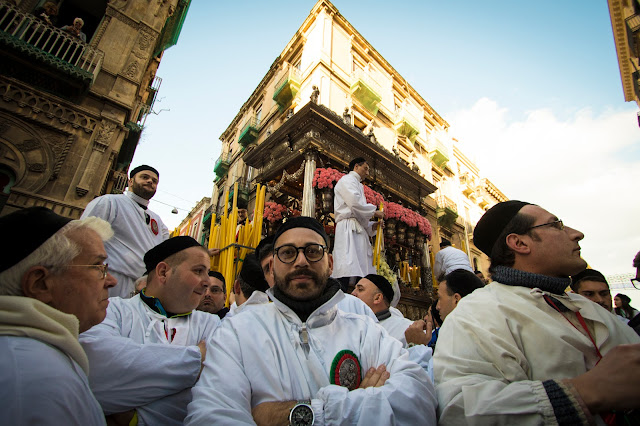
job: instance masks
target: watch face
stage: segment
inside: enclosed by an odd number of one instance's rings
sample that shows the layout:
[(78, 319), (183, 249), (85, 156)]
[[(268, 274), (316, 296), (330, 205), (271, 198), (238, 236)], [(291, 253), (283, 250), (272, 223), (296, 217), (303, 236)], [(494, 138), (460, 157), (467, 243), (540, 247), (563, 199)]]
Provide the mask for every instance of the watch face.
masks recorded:
[(313, 411), (310, 406), (301, 404), (299, 404), (292, 409), (291, 415), (290, 424), (294, 426), (311, 426), (314, 420), (314, 416)]

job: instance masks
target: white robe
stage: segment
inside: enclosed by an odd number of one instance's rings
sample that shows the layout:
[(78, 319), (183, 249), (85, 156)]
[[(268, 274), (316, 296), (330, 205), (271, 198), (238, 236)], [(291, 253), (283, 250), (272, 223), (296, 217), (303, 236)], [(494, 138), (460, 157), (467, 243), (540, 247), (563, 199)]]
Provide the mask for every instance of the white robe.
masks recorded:
[[(536, 425), (557, 423), (551, 403), (542, 384), (543, 380), (558, 380), (575, 377), (593, 368), (598, 360), (593, 344), (587, 336), (570, 325), (564, 317), (545, 302), (542, 290), (504, 285), (495, 281), (463, 298), (456, 307), (446, 318), (440, 330), (434, 360), (434, 365), (439, 405), (440, 424), (491, 424)], [(577, 294), (551, 295), (574, 312), (579, 310), (592, 334), (600, 351), (603, 355), (619, 344), (640, 342), (640, 337), (600, 306)], [(577, 325), (576, 315), (568, 311), (567, 316), (571, 315)]]
[(360, 182), (361, 178), (354, 170), (337, 181), (334, 190), (334, 210), (336, 226), (333, 254), (333, 268), (332, 277), (336, 278), (356, 276), (363, 277), (371, 273), (377, 273), (373, 264), (373, 254), (369, 237), (375, 235), (372, 226), (374, 222), (370, 220), (376, 210), (376, 206), (367, 203), (364, 194), (363, 186)]
[(376, 316), (368, 305), (360, 299), (350, 294), (345, 294), (343, 298), (337, 303), (336, 307), (344, 312), (353, 313), (363, 315), (370, 317), (375, 322), (379, 322)]
[(239, 307), (235, 301), (230, 307), (230, 310), (225, 316), (224, 320), (227, 320), (234, 316), (239, 314), (245, 311), (245, 310), (252, 309), (253, 306), (263, 304), (269, 302), (269, 299), (265, 292), (255, 290), (248, 299), (243, 303)]
[[(343, 424), (371, 425), (376, 424), (408, 424), (436, 425), (435, 398), (432, 384), (423, 369), (408, 359), (408, 354), (397, 340), (390, 337), (384, 329), (365, 316), (341, 312), (334, 306), (343, 295), (341, 291), (314, 312), (303, 325), (295, 313), (275, 298), (269, 289), (268, 292), (273, 303), (261, 305), (225, 321), (216, 331), (209, 347), (201, 378), (193, 389), (193, 399), (188, 408), (187, 425), (205, 425), (215, 421), (219, 425), (255, 424), (250, 410), (262, 402), (310, 399), (314, 412), (316, 426)], [(350, 350), (357, 356), (361, 365), (361, 378), (369, 368), (385, 364), (391, 376), (383, 386), (350, 391), (345, 387), (330, 384), (330, 368), (339, 351)], [(221, 346), (214, 342), (225, 342)]]
[(462, 269), (472, 272), (474, 272), (471, 267), (469, 258), (467, 254), (461, 250), (458, 249), (451, 246), (447, 246), (436, 253), (434, 267), (434, 272), (436, 279), (439, 279), (442, 274), (446, 275), (455, 270)]
[[(138, 203), (145, 205), (149, 202), (130, 191), (127, 191), (123, 194), (110, 194), (95, 198), (86, 207), (81, 217), (84, 218), (92, 216), (99, 217), (110, 223), (114, 231), (114, 237), (104, 243), (108, 258), (109, 270), (118, 280), (117, 286), (109, 289), (110, 297), (118, 296), (124, 298), (129, 298), (134, 290), (134, 282), (143, 275), (145, 271), (143, 256), (149, 250), (169, 238), (169, 231), (158, 215), (150, 210), (144, 210)], [(145, 212), (150, 218), (150, 224), (146, 223)]]
[(137, 295), (130, 299), (111, 298), (106, 319), (100, 324), (80, 335), (80, 340), (93, 366), (89, 376), (91, 387), (106, 414), (113, 414), (136, 408), (140, 424), (159, 425), (182, 424), (190, 398), (190, 388), (195, 384), (201, 368), (201, 354), (197, 344), (201, 341), (209, 339), (220, 322), (218, 316), (195, 310), (190, 315), (171, 318), (167, 318), (153, 311)]
[(2, 404), (0, 411), (0, 424), (21, 426), (40, 425), (105, 425), (106, 421), (100, 405), (92, 393), (87, 378), (88, 361), (78, 341), (78, 321), (75, 316), (63, 313), (34, 299), (18, 296), (0, 296), (0, 400)]

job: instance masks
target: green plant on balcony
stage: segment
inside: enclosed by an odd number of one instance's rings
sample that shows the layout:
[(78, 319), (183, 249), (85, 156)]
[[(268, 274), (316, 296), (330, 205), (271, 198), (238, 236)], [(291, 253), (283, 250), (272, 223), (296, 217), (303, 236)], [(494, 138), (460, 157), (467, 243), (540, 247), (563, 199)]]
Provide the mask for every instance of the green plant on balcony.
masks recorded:
[(284, 111), (291, 103), (297, 94), (300, 88), (300, 78), (298, 69), (290, 65), (289, 68), (285, 71), (283, 76), (279, 79), (275, 85), (273, 99), (278, 105), (280, 111)]
[(350, 87), (350, 92), (363, 106), (373, 114), (377, 114), (379, 104), (382, 98), (380, 97), (381, 89), (378, 83), (373, 80), (366, 72), (359, 70), (355, 72), (354, 71), (352, 83)]
[(259, 132), (258, 125), (256, 117), (251, 117), (245, 124), (242, 129), (239, 137), (238, 142), (243, 148), (243, 150), (256, 140)]
[(214, 172), (218, 178), (219, 177), (226, 175), (227, 172), (231, 163), (231, 157), (230, 153), (225, 153), (220, 156), (217, 160), (214, 167)]

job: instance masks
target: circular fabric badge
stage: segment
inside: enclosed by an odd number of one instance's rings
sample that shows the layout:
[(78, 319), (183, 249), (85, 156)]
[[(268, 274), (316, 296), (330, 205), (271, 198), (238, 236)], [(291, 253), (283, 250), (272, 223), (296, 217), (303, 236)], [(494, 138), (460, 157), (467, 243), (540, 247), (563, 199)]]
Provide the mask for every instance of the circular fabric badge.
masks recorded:
[(337, 353), (332, 362), (330, 373), (330, 383), (348, 388), (350, 390), (354, 390), (358, 388), (362, 380), (361, 373), (361, 365), (358, 358), (355, 353), (349, 350), (344, 350)]
[(151, 231), (155, 234), (153, 235), (158, 235), (159, 231), (159, 228), (156, 220), (155, 219), (151, 219), (150, 223)]

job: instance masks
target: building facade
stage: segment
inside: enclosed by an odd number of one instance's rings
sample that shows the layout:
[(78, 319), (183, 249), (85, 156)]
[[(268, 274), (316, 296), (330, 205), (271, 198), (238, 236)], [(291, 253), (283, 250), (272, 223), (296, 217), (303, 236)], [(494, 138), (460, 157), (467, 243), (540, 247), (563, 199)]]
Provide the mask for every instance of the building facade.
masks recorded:
[(614, 39), (619, 66), (623, 92), (625, 101), (630, 102), (635, 102), (640, 108), (640, 5), (637, 0), (608, 0), (611, 21)]
[(426, 272), (417, 288), (403, 288), (403, 309), (408, 316), (417, 318), (424, 313), (431, 286), (429, 265), (442, 237), (451, 240), (455, 246), (467, 252), (477, 269), (488, 270), (488, 260), (472, 244), (473, 226), (485, 210), (506, 198), (457, 147), (457, 142), (449, 135), (449, 125), (340, 13), (330, 1), (320, 0), (276, 60), (220, 138), (222, 142), (222, 152), (214, 168), (215, 182), (212, 196), (213, 210), (219, 214), (227, 203), (222, 196), (238, 182), (238, 196), (248, 199), (251, 212), (253, 183), (266, 184), (270, 200), (301, 211), (303, 215), (315, 216), (327, 225), (331, 225), (332, 213), (322, 207), (322, 196), (312, 183), (316, 168), (332, 168), (344, 171), (350, 160), (359, 156), (365, 157), (371, 167), (369, 180), (365, 183), (385, 198), (419, 213), (430, 221), (432, 231), (431, 240), (427, 245), (400, 243), (391, 237), (386, 247), (389, 264), (394, 267), (407, 260), (410, 265), (423, 265)]
[(211, 219), (211, 198), (207, 197), (203, 197), (175, 229), (173, 235), (176, 236), (190, 236), (202, 244), (206, 245), (208, 241)]
[[(46, 1), (40, 0), (5, 1), (0, 0), (0, 214), (7, 214), (18, 209), (35, 205), (48, 207), (65, 217), (78, 218), (89, 201), (102, 194), (122, 192), (126, 186), (128, 169), (141, 134), (146, 115), (151, 111), (161, 80), (155, 76), (163, 51), (175, 43), (189, 7), (189, 0), (148, 1), (144, 0), (62, 0), (54, 1), (57, 11), (55, 18), (46, 23), (40, 9)], [(86, 41), (62, 29), (63, 25), (71, 25), (77, 16), (85, 22), (82, 28)]]

